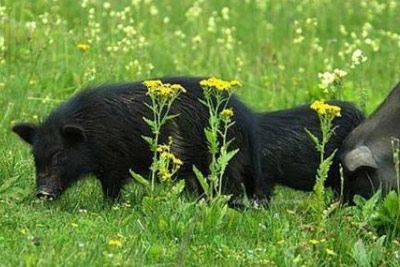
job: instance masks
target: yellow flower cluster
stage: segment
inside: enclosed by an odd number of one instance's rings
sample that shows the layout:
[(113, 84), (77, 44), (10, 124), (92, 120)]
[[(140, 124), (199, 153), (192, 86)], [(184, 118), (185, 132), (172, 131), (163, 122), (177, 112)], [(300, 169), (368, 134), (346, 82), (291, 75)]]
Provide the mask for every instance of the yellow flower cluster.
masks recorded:
[(157, 152), (161, 153), (166, 151), (169, 152), (170, 150), (170, 146), (165, 144), (161, 144), (163, 145), (158, 145), (157, 150), (156, 148)]
[(90, 49), (90, 45), (81, 43), (79, 44), (77, 44), (77, 48), (83, 52), (85, 52), (89, 50)]
[(161, 168), (159, 171), (159, 176), (162, 182), (170, 181), (172, 177), (172, 175), (167, 168)]
[(324, 251), (326, 251), (326, 255), (327, 254), (330, 256), (336, 256), (337, 255), (334, 250), (328, 248)]
[(229, 91), (231, 88), (241, 86), (241, 84), (240, 82), (236, 80), (226, 81), (215, 77), (211, 77), (211, 78), (205, 80), (201, 80), (199, 84), (203, 87), (209, 88), (213, 88), (219, 91), (223, 92), (225, 91)]
[[(161, 181), (165, 182), (166, 181), (170, 181), (172, 177), (176, 172), (183, 164), (183, 162), (173, 154), (170, 150), (170, 145), (164, 144), (163, 145), (159, 145), (157, 148), (157, 152), (161, 154), (160, 155), (159, 159), (161, 164), (160, 165), (158, 170), (158, 174), (161, 180)], [(170, 165), (171, 161), (173, 165), (171, 167)]]
[(160, 158), (169, 160), (174, 164), (178, 166), (180, 166), (184, 163), (172, 153), (170, 151), (170, 147), (171, 146), (163, 144), (165, 145), (159, 145), (156, 151), (160, 153)]
[(174, 84), (164, 83), (160, 80), (148, 80), (143, 82), (143, 84), (147, 87), (148, 91), (148, 94), (155, 96), (165, 97), (167, 98), (171, 98), (182, 92), (184, 93), (187, 91), (179, 84)]
[(108, 243), (109, 246), (120, 248), (122, 247), (122, 241), (120, 240), (109, 240)]
[(340, 117), (341, 115), (341, 108), (337, 106), (331, 105), (328, 104), (323, 101), (325, 100), (316, 100), (310, 105), (311, 109), (315, 110), (318, 114), (323, 116), (328, 115), (332, 115), (335, 117)]
[(220, 114), (221, 118), (225, 120), (229, 120), (234, 114), (234, 113), (232, 108), (226, 108), (224, 109), (220, 112)]

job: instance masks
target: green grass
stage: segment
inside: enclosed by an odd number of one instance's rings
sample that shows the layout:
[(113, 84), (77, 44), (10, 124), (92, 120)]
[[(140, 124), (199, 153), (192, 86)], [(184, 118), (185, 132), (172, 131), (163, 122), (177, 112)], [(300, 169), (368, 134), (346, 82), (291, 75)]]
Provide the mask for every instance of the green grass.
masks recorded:
[[(210, 1), (110, 1), (111, 7), (105, 11), (102, 1), (90, 1), (84, 9), (78, 1), (54, 0), (1, 0), (0, 7), (7, 7), (3, 15), (0, 10), (0, 40), (4, 38), (6, 47), (0, 52), (0, 84), (0, 221), (0, 266), (102, 266), (106, 265), (139, 266), (367, 266), (398, 266), (400, 258), (400, 240), (380, 240), (374, 229), (364, 223), (359, 208), (340, 209), (332, 214), (323, 233), (316, 233), (310, 210), (310, 194), (277, 188), (270, 209), (230, 210), (219, 220), (220, 211), (204, 210), (193, 204), (193, 196), (182, 197), (180, 201), (143, 198), (143, 190), (132, 184), (124, 191), (124, 204), (111, 206), (104, 202), (97, 182), (93, 178), (83, 181), (67, 192), (59, 201), (44, 203), (34, 198), (34, 168), (29, 148), (10, 132), (10, 126), (17, 121), (38, 121), (60, 102), (86, 86), (109, 82), (136, 80), (168, 75), (215, 75), (228, 79), (236, 78), (245, 84), (239, 93), (241, 99), (256, 110), (271, 110), (287, 108), (326, 96), (319, 87), (318, 73), (337, 68), (347, 70), (343, 90), (336, 96), (360, 104), (367, 93), (366, 112), (372, 112), (400, 78), (400, 36), (398, 32), (400, 5), (397, 1), (330, 1), (286, 0)], [(352, 51), (361, 48), (369, 60), (354, 69), (350, 69)], [(304, 40), (301, 44), (293, 44), (300, 26)], [(81, 52), (76, 44), (90, 44), (89, 50)], [(223, 7), (229, 7), (229, 16), (222, 17)], [(26, 25), (35, 21), (36, 29), (32, 32)], [(307, 22), (307, 18), (317, 18), (317, 26)], [(215, 32), (209, 23), (211, 17), (215, 18)], [(340, 25), (344, 25), (348, 35), (341, 34)], [(370, 42), (378, 44), (379, 49), (375, 52)], [(120, 12), (127, 6), (131, 7), (123, 16)], [(199, 16), (187, 10), (201, 11)], [(92, 7), (95, 12), (91, 17), (88, 12)], [(118, 241), (113, 245), (108, 244), (110, 240)], [(366, 22), (372, 26), (367, 31)]]

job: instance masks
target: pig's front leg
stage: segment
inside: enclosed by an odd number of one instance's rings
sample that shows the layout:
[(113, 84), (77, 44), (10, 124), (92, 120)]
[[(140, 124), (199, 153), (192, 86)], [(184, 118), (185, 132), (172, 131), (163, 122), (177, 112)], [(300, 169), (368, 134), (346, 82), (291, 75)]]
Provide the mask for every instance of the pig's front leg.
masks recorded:
[(125, 178), (123, 175), (116, 173), (107, 173), (109, 174), (104, 174), (100, 177), (99, 178), (101, 183), (104, 196), (106, 198), (112, 201), (119, 201), (121, 198), (121, 189), (124, 183)]

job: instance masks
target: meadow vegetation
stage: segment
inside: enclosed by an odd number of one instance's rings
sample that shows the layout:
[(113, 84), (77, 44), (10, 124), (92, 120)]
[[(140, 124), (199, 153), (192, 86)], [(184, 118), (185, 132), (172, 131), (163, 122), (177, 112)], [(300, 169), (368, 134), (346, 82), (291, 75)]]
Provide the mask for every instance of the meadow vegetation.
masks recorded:
[[(151, 79), (171, 75), (214, 76), (239, 80), (243, 86), (236, 93), (249, 106), (258, 112), (288, 108), (320, 99), (340, 99), (354, 102), (368, 114), (374, 110), (400, 78), (400, 31), (400, 2), (392, 0), (350, 0), (346, 1), (310, 0), (175, 1), (169, 0), (74, 1), (60, 0), (0, 0), (0, 266), (288, 266), (400, 266), (400, 200), (393, 192), (383, 203), (377, 195), (368, 201), (358, 198), (354, 207), (342, 208), (333, 201), (331, 192), (317, 186), (314, 192), (305, 193), (278, 187), (268, 208), (251, 205), (241, 210), (229, 209), (224, 199), (213, 203), (183, 192), (183, 184), (170, 182), (181, 162), (168, 150), (168, 144), (159, 144), (147, 139), (158, 164), (153, 164), (151, 182), (159, 178), (162, 182), (148, 185), (142, 176), (124, 189), (123, 202), (113, 205), (103, 200), (100, 185), (91, 176), (80, 182), (54, 202), (37, 200), (34, 195), (35, 182), (33, 161), (27, 146), (11, 133), (10, 128), (17, 121), (39, 122), (55, 106), (83, 88), (104, 83)], [(214, 115), (221, 120), (216, 126), (230, 126), (231, 109)], [(322, 181), (330, 160), (321, 156), (321, 168), (318, 174)], [(210, 123), (208, 141), (220, 132)], [(398, 139), (394, 144), (394, 152), (398, 160), (399, 150)], [(315, 140), (317, 148), (325, 140)], [(235, 152), (226, 145), (225, 153)], [(157, 130), (150, 118), (147, 124)], [(326, 134), (331, 134), (327, 120)], [(217, 177), (221, 166), (214, 168)]]

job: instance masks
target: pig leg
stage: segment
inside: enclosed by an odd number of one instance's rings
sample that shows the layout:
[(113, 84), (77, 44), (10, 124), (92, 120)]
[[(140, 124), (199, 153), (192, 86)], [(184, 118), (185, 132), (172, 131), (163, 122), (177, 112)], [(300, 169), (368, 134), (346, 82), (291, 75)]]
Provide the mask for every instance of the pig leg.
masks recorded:
[(259, 176), (256, 180), (255, 185), (253, 198), (254, 198), (256, 203), (261, 206), (268, 206), (271, 198), (274, 185), (272, 181), (273, 178), (268, 175), (263, 175), (262, 179)]
[(267, 206), (271, 198), (274, 186), (274, 176), (269, 173), (263, 173), (261, 166), (261, 159), (259, 154), (255, 153), (253, 156), (253, 162), (254, 168), (252, 174), (251, 180), (254, 181), (253, 184), (252, 196), (258, 204), (263, 206)]
[(100, 179), (100, 180), (102, 187), (103, 193), (106, 198), (112, 201), (119, 201), (121, 198), (121, 189), (123, 185), (125, 180), (121, 174), (112, 173), (104, 177), (103, 175)]

